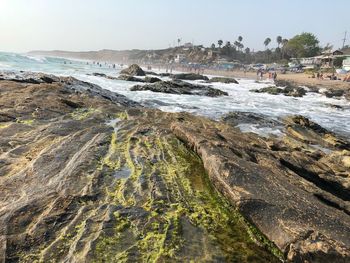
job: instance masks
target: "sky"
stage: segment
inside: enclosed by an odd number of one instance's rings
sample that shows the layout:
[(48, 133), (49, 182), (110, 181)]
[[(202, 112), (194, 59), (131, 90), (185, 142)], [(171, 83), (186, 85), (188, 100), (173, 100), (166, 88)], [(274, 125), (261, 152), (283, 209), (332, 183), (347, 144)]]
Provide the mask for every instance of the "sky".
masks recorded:
[(121, 50), (126, 49), (160, 49), (175, 45), (177, 39), (181, 38), (183, 42), (192, 42), (209, 46), (220, 39), (233, 43), (241, 34), (245, 47), (256, 50), (264, 49), (263, 41), (268, 37), (272, 38), (271, 48), (277, 45), (275, 39), (279, 34), (284, 38), (290, 38), (303, 32), (313, 32), (319, 39), (322, 46), (330, 42), (336, 48), (341, 47), (345, 31), (349, 31), (346, 45), (350, 43), (350, 0), (335, 0), (331, 1), (317, 0), (178, 0), (0, 0), (0, 51), (25, 52), (33, 50), (60, 50), (83, 51), (107, 49)]

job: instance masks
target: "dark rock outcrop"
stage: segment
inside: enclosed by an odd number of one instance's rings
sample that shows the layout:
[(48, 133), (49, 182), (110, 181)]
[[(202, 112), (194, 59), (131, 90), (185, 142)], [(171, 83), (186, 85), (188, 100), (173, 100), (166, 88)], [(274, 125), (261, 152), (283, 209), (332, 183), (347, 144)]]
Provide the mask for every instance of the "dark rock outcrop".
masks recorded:
[(128, 75), (126, 75), (122, 74), (124, 75), (119, 75), (117, 79), (120, 80), (126, 81), (137, 82), (146, 82), (143, 79)]
[(160, 76), (159, 75), (159, 74), (152, 71), (144, 71), (146, 75)]
[(147, 85), (138, 85), (134, 86), (129, 90), (134, 91), (144, 91), (148, 90), (153, 92), (157, 92), (175, 94), (197, 95), (204, 96), (214, 97), (223, 96), (229, 95), (225, 92), (208, 86), (202, 85), (196, 85), (181, 81), (161, 81), (153, 84)]
[[(279, 87), (283, 87), (282, 90), (277, 89), (277, 94), (283, 93), (284, 95), (289, 96), (297, 97), (301, 97), (305, 95), (307, 91), (302, 87), (290, 81), (282, 80), (277, 79), (276, 81), (275, 79), (275, 86)], [(270, 93), (268, 88), (266, 91), (262, 91), (262, 92), (266, 92), (276, 95), (276, 94), (273, 88), (272, 87), (271, 93)]]
[(137, 64), (133, 64), (127, 68), (122, 70), (122, 71), (119, 73), (123, 75), (140, 76), (144, 76), (146, 75), (144, 71), (143, 71), (141, 67), (140, 68)]
[(214, 77), (209, 80), (210, 83), (217, 82), (228, 84), (234, 83), (235, 84), (239, 84), (238, 81), (232, 78), (222, 77)]
[(345, 94), (345, 90), (343, 89), (327, 89), (324, 93), (325, 96), (329, 98), (337, 97), (341, 97)]
[(264, 88), (251, 90), (252, 92), (261, 93), (267, 93), (273, 95), (284, 94), (282, 95), (296, 97), (301, 97), (305, 95), (306, 94), (306, 90), (304, 88), (300, 87), (287, 87), (281, 88), (274, 86), (270, 86)]
[(154, 83), (162, 81), (162, 80), (156, 77), (153, 77), (147, 76), (144, 78), (144, 82), (149, 83)]
[(174, 74), (170, 76), (172, 79), (177, 80), (203, 80), (208, 81), (209, 79), (209, 78), (203, 75), (192, 73), (181, 73), (179, 74)]
[(103, 73), (99, 73), (96, 72), (91, 74), (93, 76), (95, 76), (108, 79), (115, 80), (119, 78), (115, 77), (112, 76), (108, 75), (107, 75)]

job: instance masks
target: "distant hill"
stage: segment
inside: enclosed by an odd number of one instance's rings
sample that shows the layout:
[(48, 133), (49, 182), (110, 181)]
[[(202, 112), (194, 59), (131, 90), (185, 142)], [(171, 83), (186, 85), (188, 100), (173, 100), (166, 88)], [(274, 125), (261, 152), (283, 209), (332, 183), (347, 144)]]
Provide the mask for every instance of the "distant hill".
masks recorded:
[(204, 49), (199, 47), (188, 48), (180, 47), (176, 47), (174, 48), (170, 48), (158, 50), (125, 50), (121, 51), (113, 50), (87, 51), (82, 52), (66, 51), (57, 50), (49, 51), (32, 51), (28, 53), (32, 55), (52, 56), (68, 58), (82, 59), (105, 62), (122, 63), (145, 63), (149, 62), (156, 63), (165, 63), (174, 60), (175, 57), (180, 54), (190, 62), (209, 62), (214, 58), (208, 54), (208, 49)]
[(137, 50), (129, 50), (123, 51), (111, 50), (89, 51), (80, 52), (68, 51), (57, 50), (49, 51), (43, 51), (37, 50), (39, 51), (30, 51), (29, 54), (34, 55), (52, 56), (68, 58), (84, 59), (89, 60), (102, 61), (111, 62), (115, 62), (119, 63), (127, 61), (132, 53), (137, 53), (141, 51)]

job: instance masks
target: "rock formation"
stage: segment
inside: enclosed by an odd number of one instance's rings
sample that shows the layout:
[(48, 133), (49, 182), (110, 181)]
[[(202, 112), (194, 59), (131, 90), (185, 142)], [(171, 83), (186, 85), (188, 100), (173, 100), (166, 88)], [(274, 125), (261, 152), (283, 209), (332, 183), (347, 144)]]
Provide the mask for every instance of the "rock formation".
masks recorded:
[(98, 86), (70, 78), (61, 78), (39, 74), (24, 74), (1, 75), (0, 89), (0, 262), (118, 262), (122, 261), (183, 262), (195, 261), (222, 262), (280, 262), (279, 258), (297, 262), (349, 262), (350, 234), (349, 184), (350, 151), (348, 142), (300, 115), (284, 119), (286, 134), (282, 139), (262, 138), (254, 134), (241, 132), (227, 123), (214, 121), (184, 113), (168, 113), (144, 108), (122, 96), (102, 89)]
[(172, 79), (177, 80), (203, 80), (208, 81), (209, 79), (209, 78), (203, 75), (192, 73), (180, 73), (178, 74), (174, 74), (170, 76)]
[(237, 80), (232, 78), (222, 77), (214, 77), (209, 80), (210, 83), (217, 82), (228, 84), (234, 83), (235, 84), (239, 84)]
[(153, 92), (157, 92), (175, 94), (197, 95), (204, 96), (214, 97), (223, 96), (227, 96), (227, 93), (218, 89), (213, 88), (206, 85), (197, 85), (186, 82), (180, 81), (159, 81), (155, 83), (148, 85), (135, 85), (129, 90), (134, 91), (142, 91), (149, 90)]
[(128, 67), (129, 68), (124, 69), (119, 73), (121, 74), (135, 76), (145, 76), (145, 72), (136, 64), (134, 64)]

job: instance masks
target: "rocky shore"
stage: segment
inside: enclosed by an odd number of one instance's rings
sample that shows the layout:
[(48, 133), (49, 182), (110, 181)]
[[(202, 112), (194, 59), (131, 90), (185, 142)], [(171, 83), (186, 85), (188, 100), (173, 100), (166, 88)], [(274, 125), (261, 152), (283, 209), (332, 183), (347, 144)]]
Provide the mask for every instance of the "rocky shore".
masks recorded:
[[(184, 113), (168, 113), (145, 108), (121, 95), (103, 89), (96, 85), (74, 79), (29, 73), (0, 74), (0, 224), (0, 262), (138, 262), (142, 261), (161, 262), (188, 261), (228, 262), (350, 262), (350, 146), (348, 141), (302, 116), (291, 116), (277, 122), (268, 121), (262, 116), (232, 113), (217, 121)], [(242, 133), (236, 126), (245, 121), (284, 127), (284, 135), (280, 138), (270, 137), (264, 138), (252, 133)], [(158, 81), (151, 86), (165, 84)]]

